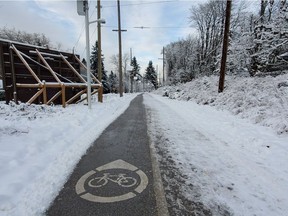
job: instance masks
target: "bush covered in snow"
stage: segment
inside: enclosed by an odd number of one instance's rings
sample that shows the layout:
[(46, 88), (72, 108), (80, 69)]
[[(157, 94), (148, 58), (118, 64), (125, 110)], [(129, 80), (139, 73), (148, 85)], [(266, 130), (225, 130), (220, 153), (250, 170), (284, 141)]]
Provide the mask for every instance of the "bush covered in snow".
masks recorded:
[(288, 74), (275, 77), (244, 77), (226, 76), (225, 89), (223, 93), (218, 93), (218, 85), (219, 77), (215, 76), (199, 78), (187, 83), (174, 86), (165, 86), (154, 92), (173, 99), (192, 101), (194, 101), (199, 104), (213, 106), (217, 108), (217, 109), (228, 110), (235, 115), (249, 119), (254, 123), (260, 124), (264, 126), (268, 126), (276, 130), (279, 134), (284, 133), (288, 133)]

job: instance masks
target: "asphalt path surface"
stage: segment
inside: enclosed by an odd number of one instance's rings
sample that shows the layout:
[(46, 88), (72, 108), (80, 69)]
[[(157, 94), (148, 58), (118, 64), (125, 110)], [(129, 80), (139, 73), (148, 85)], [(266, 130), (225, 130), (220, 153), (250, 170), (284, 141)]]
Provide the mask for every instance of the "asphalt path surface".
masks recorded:
[(98, 138), (79, 162), (68, 180), (59, 194), (46, 212), (46, 215), (53, 216), (71, 216), (75, 215), (79, 216), (83, 215), (88, 216), (92, 215), (107, 216), (131, 216), (150, 216), (157, 215), (157, 211), (155, 195), (153, 187), (153, 175), (147, 131), (145, 108), (143, 104), (143, 96), (139, 95), (133, 100), (128, 108), (122, 115), (106, 128), (102, 135)]

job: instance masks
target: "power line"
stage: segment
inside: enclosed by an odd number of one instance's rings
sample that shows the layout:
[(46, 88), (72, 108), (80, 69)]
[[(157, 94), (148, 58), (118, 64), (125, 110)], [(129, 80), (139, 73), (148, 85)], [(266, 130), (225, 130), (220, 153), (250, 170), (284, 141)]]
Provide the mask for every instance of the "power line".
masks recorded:
[[(135, 27), (125, 27), (125, 29), (131, 29), (135, 28), (142, 29), (153, 29), (160, 28), (167, 29), (171, 29), (175, 28), (173, 29), (179, 28), (177, 29), (182, 28), (192, 28), (194, 27), (181, 26), (183, 27), (175, 26), (139, 26)], [(115, 26), (102, 26), (105, 28), (118, 28)]]
[[(81, 37), (82, 37), (82, 36), (84, 32), (85, 25), (85, 21), (83, 21), (81, 30), (78, 38), (76, 43), (75, 43), (74, 47), (76, 50), (76, 46), (77, 47)], [(90, 16), (89, 17), (90, 20), (94, 14), (96, 10), (96, 8), (95, 6)], [(87, 48), (84, 48), (83, 53), (84, 55), (84, 53), (86, 49)], [(90, 0), (89, 2), (89, 6), (90, 4), (92, 0)], [(95, 33), (94, 31), (93, 35)]]
[(151, 29), (155, 28), (153, 29), (158, 28), (172, 29), (175, 28), (173, 29), (178, 28), (193, 28), (191, 27), (183, 27), (169, 26), (151, 26), (153, 27), (145, 26), (140, 26), (138, 27), (131, 27), (134, 28), (140, 28), (140, 29), (153, 28)]
[[(121, 7), (126, 6), (142, 5), (156, 4), (163, 3), (169, 3), (176, 2), (179, 0), (171, 0), (167, 1), (163, 1), (147, 2), (137, 3), (125, 4), (121, 4)], [(118, 6), (115, 5), (106, 5), (108, 6), (103, 6), (103, 8), (116, 7)]]

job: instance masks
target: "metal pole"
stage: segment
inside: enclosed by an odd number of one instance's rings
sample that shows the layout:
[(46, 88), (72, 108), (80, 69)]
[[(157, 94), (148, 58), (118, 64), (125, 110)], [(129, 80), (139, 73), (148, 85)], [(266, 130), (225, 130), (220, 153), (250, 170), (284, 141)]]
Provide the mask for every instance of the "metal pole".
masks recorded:
[(87, 68), (87, 92), (88, 108), (91, 109), (91, 74), (90, 55), (90, 49), (89, 32), (89, 11), (88, 0), (84, 1), (85, 7), (85, 23), (86, 41), (86, 50)]
[(223, 92), (224, 88), (225, 75), (226, 67), (227, 53), (228, 49), (229, 37), (230, 19), (231, 15), (231, 10), (232, 0), (227, 0), (226, 13), (225, 27), (224, 34), (223, 44), (222, 55), (220, 72), (219, 85), (218, 91), (219, 93)]
[(122, 65), (122, 52), (121, 31), (121, 26), (120, 9), (120, 0), (117, 0), (118, 14), (118, 32), (119, 48), (119, 80), (120, 78), (119, 83), (119, 87), (120, 97), (124, 96), (123, 95), (123, 82)]
[[(98, 21), (97, 23), (98, 37), (98, 51), (97, 55), (98, 61), (97, 63), (98, 67), (98, 79), (102, 84), (102, 63), (101, 58), (102, 58), (101, 54), (102, 50), (101, 45), (101, 22)], [(101, 9), (100, 0), (97, 0), (97, 19), (100, 20), (101, 18)], [(98, 100), (99, 102), (103, 102), (102, 94), (99, 94), (98, 92)]]

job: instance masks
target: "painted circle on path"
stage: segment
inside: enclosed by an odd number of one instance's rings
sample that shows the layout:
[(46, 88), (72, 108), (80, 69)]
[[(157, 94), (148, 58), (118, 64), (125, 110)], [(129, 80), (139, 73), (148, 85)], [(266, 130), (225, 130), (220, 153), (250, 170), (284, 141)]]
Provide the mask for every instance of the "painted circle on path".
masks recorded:
[[(78, 181), (75, 188), (76, 193), (82, 198), (91, 202), (108, 203), (123, 201), (135, 197), (139, 194), (144, 191), (148, 184), (148, 178), (146, 174), (141, 170), (134, 166), (120, 159), (115, 161), (114, 161), (90, 171), (83, 175)], [(90, 193), (89, 190), (85, 190), (85, 186), (94, 190), (101, 190), (101, 188), (109, 187), (109, 183), (125, 189), (125, 193), (120, 195), (112, 196), (101, 196)], [(91, 176), (96, 176), (94, 175), (99, 172), (101, 172), (101, 176), (91, 178)], [(138, 177), (134, 177), (128, 174), (126, 174), (130, 172)], [(115, 172), (118, 168), (119, 173), (115, 174)], [(110, 174), (112, 169), (114, 173)], [(123, 172), (124, 169), (128, 172)], [(130, 187), (131, 191), (128, 191)]]

